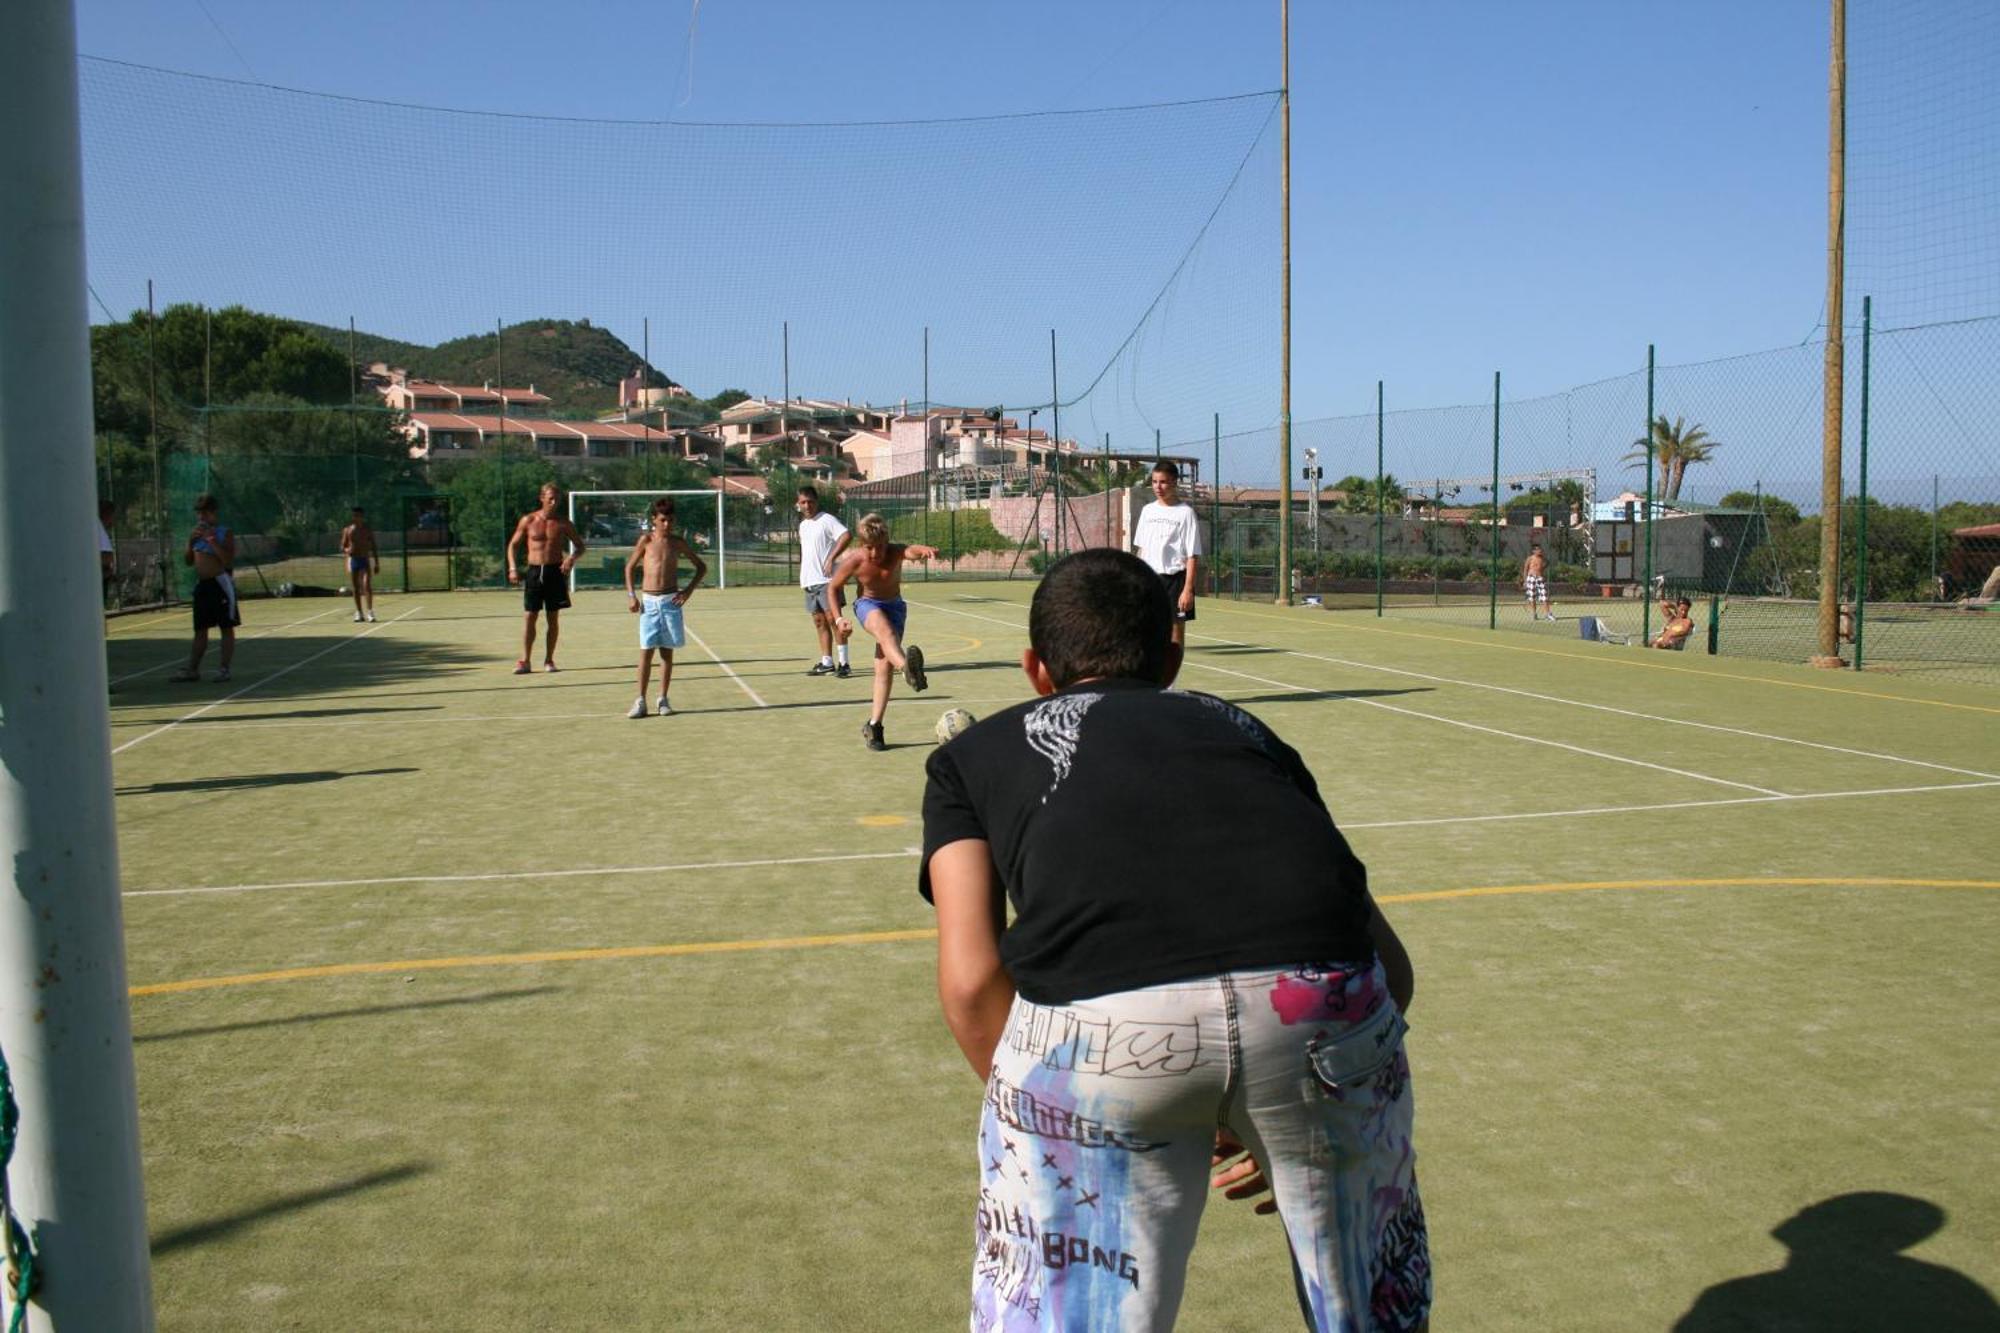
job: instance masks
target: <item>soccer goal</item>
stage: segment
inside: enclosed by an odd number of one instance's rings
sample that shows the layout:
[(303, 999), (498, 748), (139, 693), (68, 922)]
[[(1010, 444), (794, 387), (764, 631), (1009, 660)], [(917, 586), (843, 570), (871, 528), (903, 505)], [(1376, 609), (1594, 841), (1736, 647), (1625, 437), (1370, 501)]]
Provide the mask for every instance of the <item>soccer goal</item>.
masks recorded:
[(623, 588), (624, 569), (638, 540), (647, 530), (650, 505), (662, 496), (675, 498), (677, 530), (708, 564), (714, 587), (728, 587), (728, 566), (720, 492), (705, 490), (577, 490), (569, 493), (569, 518), (588, 548), (585, 557), (572, 568), (572, 589)]

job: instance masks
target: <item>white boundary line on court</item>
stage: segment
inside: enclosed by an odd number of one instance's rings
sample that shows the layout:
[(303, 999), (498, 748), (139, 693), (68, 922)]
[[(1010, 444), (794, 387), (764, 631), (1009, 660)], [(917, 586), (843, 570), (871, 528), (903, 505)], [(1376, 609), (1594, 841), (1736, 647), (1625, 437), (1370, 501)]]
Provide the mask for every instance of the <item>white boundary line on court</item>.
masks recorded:
[(760, 708), (768, 708), (769, 704), (725, 661), (691, 628), (687, 628), (686, 633)]
[(417, 606), (387, 622), (382, 622), (268, 675), (262, 676), (227, 695), (113, 748), (111, 754), (116, 756), (153, 737), (171, 730), (243, 695), (254, 691), (326, 655), (415, 615), (424, 608)]
[[(454, 884), (772, 867), (912, 858), (920, 855), (920, 848), (905, 848), (897, 851), (657, 865), (552, 869), (470, 874), (420, 875), (126, 890), (122, 897), (197, 896), (271, 891), (415, 884)], [(1548, 811), (1425, 817), (1420, 819), (1341, 823), (1348, 831), (1396, 829), (1427, 826), (1615, 815), (1758, 804), (1829, 800), (1986, 789), (2000, 786), (2000, 781), (1894, 788), (1727, 798)]]
[[(2000, 780), (2000, 775), (1917, 759), (1682, 718), (1669, 718), (1650, 713), (1527, 690), (1319, 654), (1293, 649), (1282, 649), (1287, 655), (1360, 669), (1490, 691), (1645, 720), (1818, 749), (1841, 754), (1934, 769), (1982, 779)], [(1206, 635), (1194, 636), (1225, 646), (1262, 646)]]
[[(1888, 762), (1921, 767), (1988, 780), (2000, 780), (2000, 774), (1948, 765), (1909, 757), (1689, 719), (1665, 717), (1651, 713), (1511, 687), (1293, 649), (1281, 649), (1286, 655), (1359, 669), (1501, 693), (1676, 726), (1687, 727)], [(1192, 632), (1190, 636), (1226, 646), (1260, 647), (1264, 646)], [(1302, 632), (1313, 627), (1300, 625), (1283, 627)]]
[(1985, 789), (2000, 786), (2000, 780), (1986, 782), (1952, 783), (1911, 787), (1710, 799), (1693, 801), (1533, 812), (1433, 817), (1405, 820), (1341, 823), (1342, 830), (1385, 829), (1451, 824), (1495, 822), (1649, 812), (1741, 805), (1944, 792), (1949, 791)]
[[(1530, 736), (1350, 695), (1344, 701), (1398, 714), (1528, 743), (1561, 749), (1589, 757), (1653, 770), (1712, 784), (1751, 791), (1767, 797), (1781, 797), (1788, 794), (1767, 787), (1726, 779), (1541, 737)], [(1322, 693), (1311, 688), (1184, 658), (1183, 666), (1209, 671), (1301, 693)], [(994, 619), (943, 607), (932, 607), (953, 614), (984, 620)]]
[(662, 864), (639, 866), (574, 868), (468, 874), (417, 875), (329, 880), (310, 880), (233, 885), (127, 890), (121, 896), (128, 898), (244, 893), (277, 890), (376, 886), (381, 885), (473, 883), (531, 879), (550, 879), (804, 865), (905, 858), (919, 856), (919, 849), (908, 847), (891, 852), (859, 853), (804, 857), (752, 859), (699, 863)]
[[(1477, 732), (1568, 751), (1593, 758), (1645, 768), (1708, 783), (1756, 792), (1766, 797), (1783, 797), (1789, 794), (1753, 784), (1731, 780), (1546, 738), (1517, 733), (1350, 695), (1342, 702), (1354, 703), (1410, 717), (1442, 723)], [(1306, 687), (1194, 661), (1184, 661), (1184, 665), (1287, 689), (1308, 693), (1319, 692)]]
[[(247, 641), (267, 638), (290, 629), (319, 620), (336, 613), (340, 608), (335, 608), (316, 615), (248, 635), (238, 635), (239, 641)], [(113, 678), (108, 683), (115, 685), (171, 667), (185, 660), (183, 655), (151, 666)]]

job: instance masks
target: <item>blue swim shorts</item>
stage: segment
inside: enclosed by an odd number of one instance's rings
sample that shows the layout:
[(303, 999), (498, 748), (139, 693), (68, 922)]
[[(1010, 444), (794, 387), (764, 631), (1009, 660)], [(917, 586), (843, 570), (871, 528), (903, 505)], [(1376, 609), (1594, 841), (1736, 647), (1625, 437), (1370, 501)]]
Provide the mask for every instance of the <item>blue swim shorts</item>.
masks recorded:
[(863, 596), (855, 603), (857, 620), (865, 629), (867, 620), (872, 612), (879, 609), (886, 615), (899, 641), (904, 633), (907, 617), (907, 603), (901, 598), (882, 600)]
[(642, 607), (639, 628), (639, 640), (642, 649), (674, 649), (682, 647), (685, 641), (684, 632), (683, 607), (674, 604), (674, 594), (658, 595), (647, 593), (641, 595)]

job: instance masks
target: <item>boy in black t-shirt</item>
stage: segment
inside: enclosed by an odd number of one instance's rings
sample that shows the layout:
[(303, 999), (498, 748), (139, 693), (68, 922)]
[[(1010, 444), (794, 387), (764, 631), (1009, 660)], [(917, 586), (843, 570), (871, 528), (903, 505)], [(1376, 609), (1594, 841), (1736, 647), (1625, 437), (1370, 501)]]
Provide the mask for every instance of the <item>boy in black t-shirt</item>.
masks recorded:
[[(947, 1023), (985, 1088), (972, 1307), (975, 1328), (1170, 1328), (1203, 1203), (1212, 1150), (1242, 1142), (1264, 1170), (1291, 1242), (1302, 1310), (1310, 1328), (1425, 1328), (1431, 1294), (1427, 1238), (1413, 1170), (1408, 1066), (1401, 1041), (1412, 982), (1408, 956), (1367, 892), (1365, 870), (1337, 831), (1301, 758), (1252, 716), (1216, 697), (1168, 689), (1179, 662), (1168, 595), (1150, 568), (1125, 553), (1098, 548), (1058, 561), (1035, 594), (1024, 667), (1040, 698), (993, 715), (934, 753), (929, 762), (920, 889), (938, 908), (940, 995)], [(1157, 837), (1159, 791), (1200, 791), (1193, 813)]]

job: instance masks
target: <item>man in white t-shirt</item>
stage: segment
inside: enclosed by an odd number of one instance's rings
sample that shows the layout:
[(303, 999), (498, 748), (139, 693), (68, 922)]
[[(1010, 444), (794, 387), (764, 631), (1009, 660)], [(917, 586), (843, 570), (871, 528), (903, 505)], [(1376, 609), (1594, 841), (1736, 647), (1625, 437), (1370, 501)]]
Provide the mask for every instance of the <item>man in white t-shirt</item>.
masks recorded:
[[(847, 646), (852, 627), (839, 617), (843, 599), (837, 594), (830, 600), (827, 594), (829, 573), (850, 544), (853, 535), (835, 516), (820, 509), (818, 490), (808, 483), (798, 489), (795, 507), (802, 520), (799, 525), (800, 559), (800, 583), (804, 592), (805, 608), (815, 624), (821, 655), (808, 674), (813, 676), (834, 675), (845, 678), (851, 675)], [(837, 665), (833, 655), (837, 649)]]
[(1151, 485), (1156, 499), (1142, 506), (1133, 534), (1134, 551), (1163, 579), (1175, 609), (1171, 640), (1177, 645), (1183, 644), (1185, 622), (1194, 620), (1198, 559), (1203, 552), (1196, 510), (1178, 497), (1179, 468), (1172, 461), (1160, 460), (1151, 471)]

